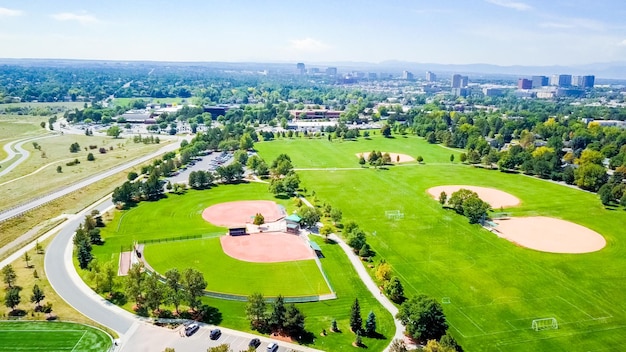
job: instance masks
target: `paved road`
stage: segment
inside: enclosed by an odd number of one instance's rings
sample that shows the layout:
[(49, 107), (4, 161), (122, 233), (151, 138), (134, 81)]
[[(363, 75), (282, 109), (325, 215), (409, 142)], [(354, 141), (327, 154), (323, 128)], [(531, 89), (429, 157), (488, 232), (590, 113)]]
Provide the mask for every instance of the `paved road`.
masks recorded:
[(35, 137), (31, 137), (10, 142), (4, 145), (4, 149), (7, 153), (7, 157), (0, 162), (3, 163), (9, 161), (15, 157), (15, 156), (19, 155), (19, 159), (8, 166), (0, 170), (0, 177), (8, 173), (25, 161), (31, 153), (21, 147), (26, 143), (41, 139), (53, 137), (58, 136), (55, 134), (52, 135), (48, 135)]
[(135, 166), (160, 155), (167, 152), (176, 150), (180, 145), (180, 140), (179, 140), (161, 148), (157, 151), (142, 157), (133, 160), (116, 167), (108, 170), (62, 189), (55, 192), (29, 202), (0, 213), (0, 222), (21, 214), (49, 202), (75, 191), (99, 181), (103, 180), (105, 178), (113, 175), (133, 166)]

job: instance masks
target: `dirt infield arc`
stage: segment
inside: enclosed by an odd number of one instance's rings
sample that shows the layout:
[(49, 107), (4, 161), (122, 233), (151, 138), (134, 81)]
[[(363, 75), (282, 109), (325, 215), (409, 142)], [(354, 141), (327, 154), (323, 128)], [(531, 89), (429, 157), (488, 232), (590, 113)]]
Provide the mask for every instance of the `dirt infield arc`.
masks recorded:
[(255, 201), (241, 201), (221, 203), (212, 206), (205, 209), (202, 214), (203, 219), (217, 226), (232, 227), (245, 226), (246, 223), (251, 223), (255, 214), (260, 213), (262, 214), (266, 222), (274, 222), (282, 218), (286, 215), (280, 206), (276, 203), (272, 201), (263, 201), (257, 200)]
[[(405, 154), (393, 153), (389, 152), (392, 163), (397, 163), (414, 162), (417, 160), (411, 156)], [(361, 153), (357, 153), (355, 157), (360, 158), (362, 155), (366, 160), (369, 158), (370, 152), (365, 152)], [(383, 154), (386, 152), (380, 152)]]
[(568, 221), (547, 217), (522, 217), (518, 218), (503, 219), (494, 221), (497, 225), (495, 231), (499, 236), (507, 239), (512, 242), (524, 247), (534, 249), (540, 251), (554, 253), (570, 253), (574, 254), (594, 252), (600, 250), (605, 247), (606, 241), (602, 235), (583, 226)]
[(270, 232), (266, 233), (258, 233), (242, 236), (221, 236), (220, 240), (224, 253), (231, 257), (242, 261), (267, 263), (315, 259), (315, 253), (305, 241), (296, 235), (279, 232)]
[(494, 209), (502, 207), (508, 207), (520, 205), (520, 200), (516, 197), (508, 193), (496, 189), (483, 187), (463, 185), (447, 185), (443, 186), (439, 186), (428, 189), (427, 192), (437, 200), (442, 192), (445, 192), (449, 198), (451, 194), (461, 189), (466, 189), (477, 193), (480, 198), (487, 203)]

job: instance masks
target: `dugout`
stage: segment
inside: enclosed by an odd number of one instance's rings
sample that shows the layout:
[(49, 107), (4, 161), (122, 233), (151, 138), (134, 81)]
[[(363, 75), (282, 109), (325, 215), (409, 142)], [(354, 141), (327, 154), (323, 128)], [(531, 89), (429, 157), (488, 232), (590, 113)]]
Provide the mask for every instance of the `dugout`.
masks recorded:
[(247, 235), (246, 227), (235, 227), (233, 228), (229, 228), (229, 235), (232, 236), (238, 236)]
[(301, 218), (299, 216), (295, 214), (291, 214), (285, 218), (286, 226), (286, 232), (288, 233), (295, 234), (299, 234)]

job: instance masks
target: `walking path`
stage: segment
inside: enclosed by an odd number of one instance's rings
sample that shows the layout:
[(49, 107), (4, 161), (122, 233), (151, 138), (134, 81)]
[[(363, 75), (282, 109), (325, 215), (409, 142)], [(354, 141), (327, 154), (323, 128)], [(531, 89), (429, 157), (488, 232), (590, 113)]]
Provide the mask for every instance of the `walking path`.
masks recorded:
[(0, 171), (0, 177), (8, 173), (25, 161), (31, 153), (21, 147), (26, 143), (41, 139), (53, 137), (58, 136), (55, 134), (51, 134), (53, 135), (48, 135), (35, 137), (31, 137), (15, 141), (10, 142), (4, 145), (4, 149), (7, 153), (7, 157), (0, 161), (0, 164), (7, 162), (14, 158), (15, 156), (19, 155), (19, 159), (12, 163), (7, 167), (1, 170)]
[[(340, 237), (335, 234), (330, 234), (329, 238), (337, 243), (342, 248), (349, 259), (360, 278), (374, 297), (379, 301), (381, 305), (391, 313), (394, 318), (394, 322), (396, 329), (393, 339), (398, 339), (405, 340), (404, 331), (404, 327), (399, 319), (395, 318), (398, 312), (397, 308), (385, 295), (384, 296), (363, 265), (360, 259), (345, 242)], [(303, 203), (312, 208), (314, 207), (307, 199), (300, 197)], [(389, 346), (387, 346), (384, 351), (389, 351)]]

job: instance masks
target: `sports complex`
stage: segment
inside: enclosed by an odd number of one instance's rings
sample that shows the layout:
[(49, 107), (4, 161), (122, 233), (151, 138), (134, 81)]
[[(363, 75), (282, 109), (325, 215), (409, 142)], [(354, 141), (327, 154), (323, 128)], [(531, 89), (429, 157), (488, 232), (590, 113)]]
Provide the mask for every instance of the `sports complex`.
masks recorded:
[[(626, 222), (624, 211), (608, 211), (600, 203), (596, 195), (536, 178), (470, 167), (450, 160), (451, 150), (412, 137), (389, 139), (375, 138), (354, 142), (330, 142), (323, 140), (279, 140), (255, 145), (260, 156), (269, 161), (287, 149), (307, 192), (305, 196), (313, 202), (326, 202), (342, 210), (344, 219), (356, 221), (368, 234), (368, 240), (376, 254), (374, 261), (385, 259), (403, 283), (406, 295), (426, 294), (442, 302), (451, 332), (467, 350), (496, 351), (559, 350), (594, 350), (600, 344), (609, 349), (620, 349), (626, 321), (624, 294), (618, 278), (625, 268), (622, 225)], [(193, 267), (204, 273), (210, 294), (204, 301), (223, 313), (222, 325), (244, 330), (250, 329), (243, 315), (245, 303), (230, 298), (260, 292), (269, 297), (279, 294), (289, 297), (337, 297), (301, 305), (307, 317), (307, 329), (314, 331), (326, 328), (333, 318), (346, 323), (350, 301), (357, 297), (376, 313), (384, 336), (393, 335), (391, 318), (360, 285), (345, 262), (341, 251), (317, 238), (306, 239), (288, 232), (284, 219), (296, 209), (292, 200), (275, 198), (267, 192), (267, 184), (252, 183), (217, 187), (206, 191), (191, 191), (115, 213), (103, 232), (107, 245), (93, 248), (96, 256), (118, 261), (121, 251), (129, 249), (134, 243), (143, 244), (143, 258), (155, 272), (162, 273), (171, 268)], [(469, 224), (466, 218), (442, 207), (436, 199), (442, 190), (449, 194), (460, 188), (472, 189), (493, 207), (492, 220), (484, 226)], [(354, 156), (369, 150), (385, 150), (414, 157), (423, 156), (424, 163), (404, 162), (383, 169), (359, 168)], [(332, 336), (327, 339), (317, 339), (314, 346), (321, 349), (341, 350), (343, 345), (332, 341), (343, 337)], [(266, 217), (266, 225), (253, 226), (251, 217), (260, 212)], [(382, 349), (386, 342), (373, 340), (369, 346)], [(229, 229), (246, 229), (246, 235), (229, 234)], [(318, 244), (322, 256), (310, 244), (309, 239)]]

